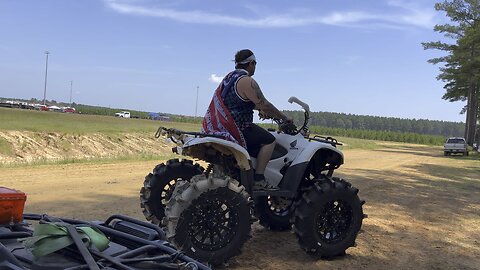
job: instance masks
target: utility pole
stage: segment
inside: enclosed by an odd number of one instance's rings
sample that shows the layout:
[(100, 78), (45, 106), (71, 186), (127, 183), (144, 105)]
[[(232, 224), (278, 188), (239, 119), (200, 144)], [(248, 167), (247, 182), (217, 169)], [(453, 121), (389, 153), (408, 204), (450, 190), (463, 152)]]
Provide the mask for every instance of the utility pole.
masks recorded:
[(73, 90), (72, 92), (73, 86), (73, 80), (71, 80), (70, 83), (70, 106), (68, 107), (72, 107), (72, 94)]
[(195, 114), (195, 119), (197, 116), (198, 102), (199, 87), (200, 86), (197, 86), (196, 99)]
[(44, 92), (43, 105), (46, 105), (46, 99), (47, 83), (48, 66), (48, 57), (50, 53), (49, 51), (45, 51), (46, 56), (46, 60), (45, 77)]

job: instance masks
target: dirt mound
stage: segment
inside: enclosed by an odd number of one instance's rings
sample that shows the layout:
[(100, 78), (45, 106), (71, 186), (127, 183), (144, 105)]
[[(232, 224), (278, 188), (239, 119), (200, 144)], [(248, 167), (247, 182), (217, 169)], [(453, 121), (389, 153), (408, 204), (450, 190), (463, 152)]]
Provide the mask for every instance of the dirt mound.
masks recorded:
[(120, 156), (141, 154), (152, 155), (161, 155), (166, 153), (166, 150), (170, 148), (163, 139), (158, 139), (154, 138), (153, 134), (148, 133), (107, 134), (87, 134), (83, 135), (39, 132), (15, 131), (5, 131), (0, 133), (0, 140), (7, 141), (6, 145), (7, 149), (0, 151), (0, 164), (31, 162), (42, 160), (84, 159), (89, 158), (110, 158)]

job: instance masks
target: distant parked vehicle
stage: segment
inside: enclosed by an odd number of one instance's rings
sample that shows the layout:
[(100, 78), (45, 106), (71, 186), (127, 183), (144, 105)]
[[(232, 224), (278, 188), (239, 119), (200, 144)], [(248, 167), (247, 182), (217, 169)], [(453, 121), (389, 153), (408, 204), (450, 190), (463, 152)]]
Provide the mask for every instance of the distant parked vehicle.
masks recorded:
[(37, 109), (41, 111), (49, 111), (49, 110), (48, 106), (44, 105), (37, 105), (36, 104), (35, 109)]
[(0, 102), (0, 107), (15, 108), (20, 108), (20, 103), (15, 101), (8, 100), (4, 102)]
[(130, 118), (131, 116), (129, 111), (120, 111), (122, 112), (115, 113), (115, 117), (126, 118)]
[(64, 107), (62, 108), (63, 112), (68, 113), (75, 113), (76, 111), (76, 109), (72, 107)]
[(444, 145), (444, 155), (446, 156), (452, 154), (460, 153), (464, 155), (464, 156), (468, 156), (468, 151), (467, 144), (464, 138), (458, 137), (452, 137), (447, 139)]
[(53, 106), (49, 106), (48, 109), (51, 111), (58, 112), (62, 112), (62, 108), (58, 107), (59, 106), (51, 105)]
[(171, 119), (167, 116), (159, 113), (151, 112), (149, 113), (148, 114), (148, 118), (152, 120), (167, 121), (168, 121)]
[(0, 107), (12, 108), (12, 104), (5, 102), (0, 102)]

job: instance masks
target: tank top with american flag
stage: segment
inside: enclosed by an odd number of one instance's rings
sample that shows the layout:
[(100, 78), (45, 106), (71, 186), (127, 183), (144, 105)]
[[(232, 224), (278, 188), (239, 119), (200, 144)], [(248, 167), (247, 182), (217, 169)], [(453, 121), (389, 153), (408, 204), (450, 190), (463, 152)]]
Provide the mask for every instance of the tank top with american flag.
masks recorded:
[(225, 105), (230, 112), (236, 124), (240, 130), (242, 130), (250, 125), (253, 121), (253, 109), (255, 108), (255, 104), (248, 100), (243, 99), (237, 92), (237, 84), (240, 79), (248, 75), (247, 71), (242, 69), (238, 69), (229, 73), (223, 80), (223, 90), (221, 94), (222, 99)]

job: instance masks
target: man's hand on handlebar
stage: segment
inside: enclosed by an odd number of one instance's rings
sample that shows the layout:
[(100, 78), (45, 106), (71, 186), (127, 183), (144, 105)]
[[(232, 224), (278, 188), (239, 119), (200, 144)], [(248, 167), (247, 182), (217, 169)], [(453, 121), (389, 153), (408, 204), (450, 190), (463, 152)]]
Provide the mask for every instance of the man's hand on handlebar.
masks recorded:
[(296, 127), (291, 119), (286, 119), (288, 120), (285, 120), (278, 122), (279, 126), (279, 130), (287, 134), (293, 135), (297, 135), (295, 134), (298, 133), (297, 127)]
[(264, 111), (260, 110), (259, 109), (258, 114), (260, 120), (265, 120), (270, 118), (272, 118), (268, 116)]
[(259, 110), (258, 115), (260, 120), (271, 119), (276, 122), (279, 126), (279, 130), (285, 133), (289, 134), (293, 134), (297, 133), (297, 128), (294, 124), (293, 122), (293, 118), (286, 116), (288, 115), (283, 115), (283, 117), (279, 118), (273, 117), (267, 114), (265, 111)]

